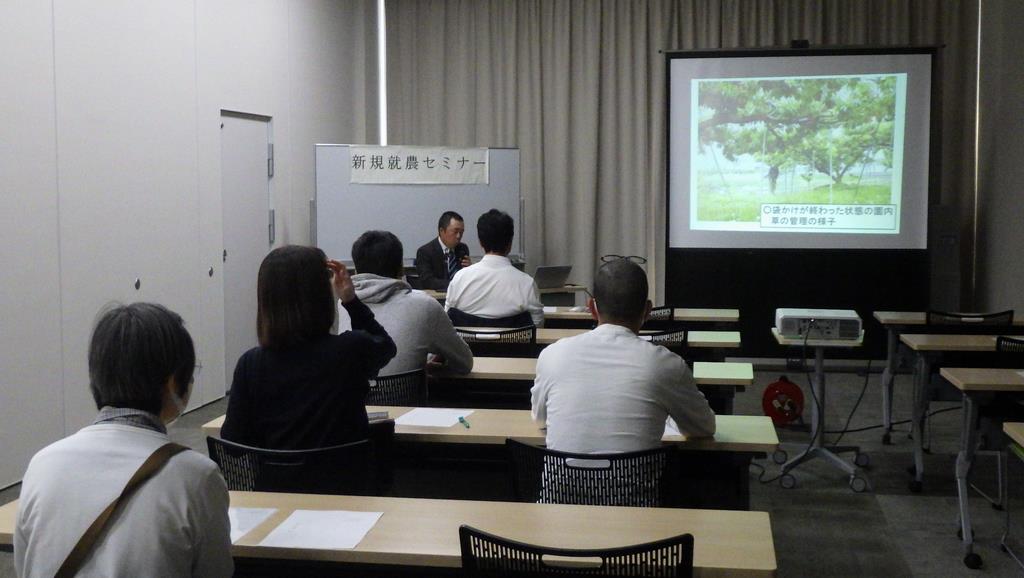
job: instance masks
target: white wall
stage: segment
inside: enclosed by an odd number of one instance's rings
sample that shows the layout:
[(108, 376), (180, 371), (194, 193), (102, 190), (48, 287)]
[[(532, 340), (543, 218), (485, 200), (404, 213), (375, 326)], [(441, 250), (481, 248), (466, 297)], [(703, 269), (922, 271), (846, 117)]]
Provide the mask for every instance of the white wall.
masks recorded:
[(220, 397), (235, 360), (224, 360), (219, 118), (222, 109), (272, 116), (277, 155), (272, 190), (278, 217), (279, 243), (308, 241), (308, 202), (313, 188), (313, 145), (317, 142), (375, 142), (374, 76), (364, 70), (375, 63), (374, 0), (335, 2), (327, 0), (156, 0), (142, 3), (129, 0), (93, 2), (20, 0), (0, 4), (0, 71), (5, 87), (0, 96), (0, 248), (3, 289), (0, 311), (0, 487), (19, 479), (32, 452), (89, 422), (96, 411), (88, 391), (86, 355), (90, 331), (98, 310), (109, 301), (157, 300), (182, 314), (196, 342), (203, 369), (197, 381), (193, 405)]
[(993, 310), (1014, 308), (1017, 316), (1024, 316), (1024, 259), (1021, 255), (1024, 238), (1024, 141), (1021, 137), (1021, 128), (1024, 123), (1024, 49), (1018, 36), (1020, 23), (1024, 21), (1024, 2), (984, 1), (982, 5), (981, 22), (981, 55), (979, 103), (980, 117), (979, 170), (979, 203), (978, 282), (979, 310)]

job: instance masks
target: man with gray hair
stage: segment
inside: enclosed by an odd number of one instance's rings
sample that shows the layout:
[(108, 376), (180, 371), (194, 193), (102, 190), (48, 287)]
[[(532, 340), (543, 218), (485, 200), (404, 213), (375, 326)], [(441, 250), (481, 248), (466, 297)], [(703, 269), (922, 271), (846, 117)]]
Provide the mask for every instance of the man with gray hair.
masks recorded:
[(547, 423), (546, 446), (554, 450), (579, 453), (608, 453), (636, 451), (658, 447), (663, 436), (667, 417), (671, 417), (682, 434), (695, 437), (708, 436), (715, 434), (715, 417), (682, 358), (665, 348), (641, 339), (638, 334), (651, 309), (646, 275), (638, 265), (624, 258), (604, 264), (595, 275), (593, 296), (587, 304), (598, 323), (597, 329), (578, 336), (563, 339), (547, 347), (538, 358), (535, 383), (532, 389), (532, 413), (535, 420)]

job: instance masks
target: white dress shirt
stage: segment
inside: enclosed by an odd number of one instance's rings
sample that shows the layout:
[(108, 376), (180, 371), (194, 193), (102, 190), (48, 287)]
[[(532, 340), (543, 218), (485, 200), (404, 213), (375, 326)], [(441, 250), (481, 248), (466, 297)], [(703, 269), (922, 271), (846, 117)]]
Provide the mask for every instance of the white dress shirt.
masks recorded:
[(457, 308), (463, 312), (487, 318), (499, 318), (513, 316), (528, 310), (535, 326), (543, 326), (544, 314), (537, 287), (532, 277), (514, 267), (508, 257), (488, 254), (478, 262), (457, 272), (448, 287), (445, 309)]
[(584, 334), (560, 340), (544, 349), (538, 359), (535, 383), (532, 389), (532, 413), (535, 420), (545, 420), (547, 425), (546, 441), (549, 448), (561, 451), (583, 453), (610, 453), (636, 451), (658, 447), (663, 436), (667, 417), (671, 416), (682, 434), (689, 436), (709, 436), (715, 433), (715, 417), (704, 396), (697, 388), (690, 372), (682, 358), (665, 348), (643, 340), (626, 327), (606, 323)]

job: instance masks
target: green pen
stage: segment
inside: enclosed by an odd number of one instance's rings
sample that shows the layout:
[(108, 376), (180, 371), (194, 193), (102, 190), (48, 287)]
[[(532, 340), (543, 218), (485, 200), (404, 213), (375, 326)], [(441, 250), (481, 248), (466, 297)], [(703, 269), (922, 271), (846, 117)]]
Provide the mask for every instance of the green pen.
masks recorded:
[(471, 428), (469, 423), (463, 416), (459, 416), (458, 419), (459, 423), (460, 423), (467, 429)]

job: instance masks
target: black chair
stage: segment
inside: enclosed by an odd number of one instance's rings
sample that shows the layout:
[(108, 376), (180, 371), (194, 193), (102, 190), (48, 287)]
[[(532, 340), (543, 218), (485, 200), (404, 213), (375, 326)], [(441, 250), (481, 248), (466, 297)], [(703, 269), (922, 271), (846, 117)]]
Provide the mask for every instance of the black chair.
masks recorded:
[(672, 446), (663, 446), (649, 450), (608, 454), (586, 454), (561, 452), (508, 439), (506, 441), (514, 494), (517, 500), (526, 502), (595, 505), (663, 507), (677, 505), (681, 502), (677, 492), (678, 481), (676, 454)]
[(977, 313), (947, 312), (931, 310), (926, 312), (926, 325), (965, 326), (974, 326), (983, 325), (987, 326), (996, 325), (1012, 325), (1014, 314), (1013, 310), (988, 313)]
[(667, 330), (641, 333), (640, 337), (653, 343), (658, 345), (662, 345), (672, 347), (680, 347), (686, 345), (686, 331), (681, 329), (676, 329), (672, 330)]
[[(465, 575), (476, 577), (538, 577), (561, 576), (628, 577), (690, 577), (693, 573), (693, 552), (694, 540), (692, 534), (683, 534), (657, 541), (623, 547), (600, 549), (570, 549), (546, 547), (503, 538), (462, 524), (459, 531), (463, 571)], [(600, 566), (595, 562), (600, 558)]]
[(207, 437), (210, 458), (219, 466), (229, 490), (329, 494), (345, 494), (370, 495), (376, 490), (376, 469), (373, 458), (373, 447), (368, 439), (335, 446), (305, 450), (272, 450), (252, 447), (213, 437)]
[(485, 327), (504, 328), (521, 327), (533, 325), (533, 320), (529, 312), (525, 311), (515, 315), (501, 318), (488, 318), (475, 315), (464, 312), (456, 308), (450, 308), (447, 313), (454, 326), (459, 327)]
[(1009, 353), (1024, 354), (1024, 339), (1002, 336), (998, 336), (996, 340), (996, 351), (1002, 353)]
[(536, 326), (531, 325), (499, 330), (473, 330), (457, 328), (456, 333), (468, 343), (473, 342), (510, 344), (514, 343), (523, 344), (536, 344)]
[(365, 401), (366, 405), (399, 406), (419, 407), (425, 405), (427, 396), (426, 373), (424, 369), (419, 369), (411, 371), (385, 376), (380, 376), (375, 379), (370, 380), (370, 389)]

